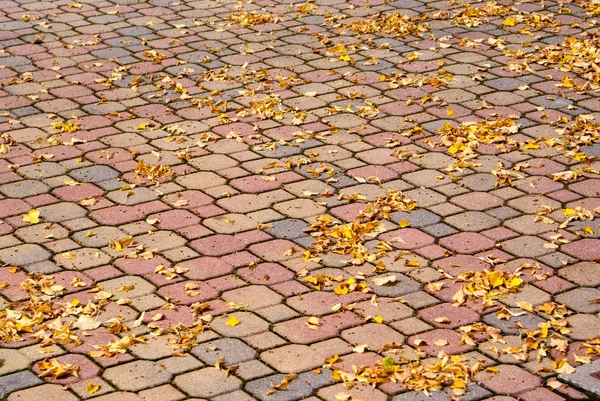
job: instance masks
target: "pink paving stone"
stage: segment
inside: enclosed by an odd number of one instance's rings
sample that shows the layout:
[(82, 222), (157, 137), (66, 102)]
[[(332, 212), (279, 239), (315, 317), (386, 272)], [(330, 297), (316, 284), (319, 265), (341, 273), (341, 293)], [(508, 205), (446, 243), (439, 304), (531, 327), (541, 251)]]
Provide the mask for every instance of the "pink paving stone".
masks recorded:
[[(189, 280), (182, 282), (162, 287), (156, 292), (162, 296), (171, 298), (179, 303), (186, 305), (189, 305), (195, 302), (204, 302), (213, 299), (218, 295), (218, 291), (211, 286), (201, 281), (193, 280)], [(187, 291), (186, 288), (193, 288)]]
[[(478, 320), (480, 316), (469, 308), (463, 307), (455, 307), (448, 303), (444, 303), (419, 311), (418, 316), (423, 320), (436, 327), (453, 329), (465, 325), (472, 323)], [(448, 321), (438, 322), (434, 319), (441, 318), (446, 317)]]
[(144, 216), (144, 212), (135, 207), (120, 205), (119, 206), (115, 206), (104, 209), (93, 211), (90, 215), (91, 218), (101, 224), (115, 226), (139, 220)]
[(111, 278), (121, 275), (121, 272), (113, 266), (106, 265), (104, 266), (100, 266), (96, 268), (89, 269), (85, 271), (85, 275), (89, 277), (95, 281), (100, 281)]
[(29, 205), (24, 201), (19, 199), (0, 199), (0, 218), (4, 218), (16, 215), (27, 212), (31, 209)]
[(60, 199), (70, 202), (77, 202), (77, 203), (86, 198), (96, 197), (101, 196), (104, 192), (103, 190), (93, 184), (89, 183), (82, 183), (81, 185), (73, 186), (65, 186), (57, 188), (52, 191), (53, 194)]
[(199, 191), (191, 190), (186, 191), (182, 191), (174, 194), (167, 195), (163, 197), (163, 201), (169, 204), (173, 204), (175, 202), (183, 200), (187, 201), (187, 205), (183, 206), (184, 209), (189, 209), (189, 210), (203, 206), (210, 205), (213, 201), (213, 199), (205, 194)]
[(229, 291), (230, 290), (246, 286), (247, 284), (246, 282), (231, 274), (211, 279), (205, 282), (214, 288), (219, 292)]
[(494, 247), (495, 241), (485, 237), (482, 234), (466, 232), (456, 234), (443, 238), (439, 241), (440, 245), (446, 248), (462, 254), (470, 254), (479, 252)]
[(521, 275), (520, 277), (526, 282), (539, 280), (532, 275), (534, 274), (551, 276), (555, 273), (553, 269), (544, 264), (531, 259), (520, 258), (496, 266), (495, 270), (505, 271), (510, 273), (514, 273), (520, 271)]
[(564, 253), (581, 260), (592, 261), (600, 259), (600, 240), (587, 238), (576, 241), (571, 242), (562, 246), (561, 249)]
[(49, 194), (42, 194), (40, 195), (35, 196), (28, 198), (27, 199), (27, 203), (36, 208), (39, 207), (56, 203), (60, 202), (59, 201), (59, 200), (53, 196)]
[(148, 216), (148, 218), (152, 219), (156, 219), (160, 220), (155, 225), (161, 229), (168, 230), (173, 230), (197, 224), (199, 223), (201, 219), (195, 215), (186, 210), (171, 210), (168, 211)]
[(235, 267), (236, 268), (248, 266), (261, 262), (261, 260), (254, 255), (246, 251), (241, 251), (243, 252), (238, 252), (224, 256), (220, 257), (221, 260)]
[(130, 152), (125, 149), (119, 148), (107, 148), (101, 150), (90, 152), (85, 155), (86, 158), (96, 164), (108, 164), (106, 165), (114, 164), (125, 161), (132, 160), (133, 156)]
[(160, 265), (167, 267), (171, 267), (171, 262), (159, 255), (157, 255), (150, 259), (136, 258), (137, 259), (121, 258), (114, 260), (114, 265), (118, 268), (126, 273), (133, 275), (143, 275), (150, 274), (154, 273), (156, 267)]
[(193, 241), (189, 244), (192, 248), (204, 255), (211, 256), (220, 256), (243, 250), (247, 246), (244, 242), (232, 235), (218, 234), (203, 238)]
[(358, 177), (366, 179), (370, 177), (376, 177), (383, 182), (398, 178), (398, 173), (392, 169), (382, 166), (366, 166), (347, 171), (347, 174), (352, 177)]
[(553, 392), (546, 388), (540, 387), (533, 390), (527, 392), (520, 395), (520, 398), (525, 401), (561, 401), (566, 399)]
[[(54, 379), (50, 377), (45, 378), (48, 382), (61, 384), (64, 385), (69, 384), (90, 378), (98, 375), (100, 368), (97, 366), (89, 359), (85, 356), (81, 355), (67, 354), (69, 355), (60, 356), (56, 358), (59, 362), (63, 364), (67, 363), (79, 366), (78, 377), (70, 376), (59, 379)], [(39, 374), (41, 373), (39, 367), (40, 361), (33, 366), (34, 371)]]
[[(118, 336), (109, 332), (105, 328), (101, 327), (97, 329), (87, 331), (85, 336), (81, 330), (76, 331), (77, 336), (82, 340), (82, 344), (78, 345), (71, 343), (64, 346), (71, 353), (87, 355), (89, 351), (97, 350), (96, 346), (103, 346), (119, 338)], [(119, 354), (112, 356), (104, 356), (93, 358), (89, 357), (103, 366), (111, 366), (126, 362), (132, 359), (131, 355), (127, 354)]]
[(309, 344), (324, 340), (338, 336), (341, 330), (361, 324), (364, 321), (351, 312), (347, 311), (341, 313), (325, 316), (319, 319), (321, 325), (318, 330), (311, 330), (306, 324), (308, 317), (302, 317), (276, 324), (273, 329), (276, 333), (285, 338), (289, 341), (300, 344)]
[(381, 361), (382, 357), (374, 352), (365, 352), (361, 354), (356, 353), (352, 353), (347, 355), (343, 355), (334, 363), (333, 368), (341, 370), (347, 372), (353, 372), (354, 367), (358, 368), (364, 366), (373, 366), (376, 362)]
[(253, 244), (271, 239), (271, 236), (263, 231), (257, 230), (252, 230), (233, 235), (247, 245)]
[[(464, 344), (460, 345), (461, 339), (460, 335), (455, 331), (447, 329), (436, 329), (427, 332), (414, 335), (408, 338), (407, 343), (411, 346), (422, 350), (432, 356), (437, 356), (441, 350), (442, 351), (449, 355), (461, 354), (467, 352), (474, 347)], [(436, 340), (444, 340), (448, 343), (445, 345), (435, 345)]]
[(497, 365), (498, 373), (486, 371), (481, 372), (475, 376), (478, 381), (482, 382), (483, 386), (495, 392), (502, 394), (516, 395), (537, 388), (541, 383), (540, 378), (514, 365)]
[(390, 241), (394, 248), (411, 250), (424, 247), (425, 246), (433, 244), (435, 242), (435, 238), (415, 228), (404, 228), (406, 229), (397, 230), (384, 233), (379, 238), (386, 241)]
[(225, 262), (221, 258), (209, 257), (201, 257), (178, 263), (178, 265), (185, 269), (189, 269), (184, 275), (190, 279), (199, 280), (204, 280), (229, 274), (233, 271), (234, 267)]
[(293, 279), (295, 275), (293, 272), (276, 263), (260, 263), (252, 267), (246, 267), (238, 269), (236, 273), (244, 279), (253, 284), (271, 285), (281, 283)]
[(365, 205), (360, 203), (354, 203), (346, 205), (340, 206), (330, 209), (331, 214), (341, 220), (347, 222), (351, 222), (355, 220), (357, 215), (363, 210), (365, 209)]
[(557, 276), (553, 276), (543, 280), (537, 281), (532, 283), (537, 287), (553, 295), (557, 294), (561, 292), (567, 291), (576, 287), (576, 285), (568, 281)]
[(199, 224), (190, 226), (174, 230), (179, 234), (189, 240), (195, 239), (206, 236), (213, 233), (212, 231), (205, 227)]
[[(303, 249), (291, 241), (280, 239), (270, 241), (250, 246), (249, 251), (266, 261), (273, 262), (277, 262), (300, 256)], [(286, 256), (286, 253), (290, 252), (292, 249), (294, 254), (290, 256)]]
[(447, 250), (442, 247), (434, 244), (434, 245), (425, 246), (425, 247), (417, 249), (412, 251), (428, 259), (432, 260), (439, 259), (445, 256)]
[(287, 305), (303, 314), (310, 315), (320, 316), (332, 313), (332, 307), (339, 303), (344, 306), (368, 299), (372, 298), (371, 294), (364, 293), (357, 291), (340, 296), (332, 292), (321, 291), (318, 291), (289, 298), (286, 301)]
[(272, 190), (279, 188), (286, 183), (297, 181), (303, 178), (303, 177), (296, 173), (292, 172), (285, 172), (287, 173), (276, 174), (272, 176), (276, 179), (273, 181), (264, 179), (265, 176), (256, 175), (237, 179), (231, 181), (230, 185), (239, 190), (245, 193), (259, 193)]
[(481, 234), (495, 241), (502, 241), (508, 239), (513, 238), (519, 235), (513, 231), (507, 228), (503, 227), (498, 227), (492, 229), (481, 232)]

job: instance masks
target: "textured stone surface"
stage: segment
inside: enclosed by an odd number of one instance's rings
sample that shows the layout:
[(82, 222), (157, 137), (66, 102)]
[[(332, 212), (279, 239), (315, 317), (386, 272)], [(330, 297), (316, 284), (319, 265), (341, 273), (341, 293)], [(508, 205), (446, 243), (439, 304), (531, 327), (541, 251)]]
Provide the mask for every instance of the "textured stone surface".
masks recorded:
[[(523, 401), (581, 399), (599, 391), (589, 373), (598, 363), (581, 364), (575, 355), (598, 358), (584, 350), (600, 331), (600, 234), (598, 224), (600, 205), (597, 70), (584, 71), (598, 55), (588, 54), (568, 65), (533, 58), (564, 50), (573, 39), (593, 41), (579, 48), (598, 49), (596, 2), (470, 2), (415, 0), (381, 1), (147, 1), (115, 0), (79, 2), (0, 0), (0, 357), (0, 398), (11, 400), (174, 401), (184, 399), (226, 401), (339, 401), (346, 392), (356, 400), (426, 400), (407, 383), (361, 384), (348, 389), (331, 375), (335, 369), (353, 372), (388, 357), (432, 365), (447, 355), (481, 361), (483, 369), (468, 384), (463, 400)], [(45, 358), (79, 366), (78, 376), (40, 377)], [(559, 388), (549, 385), (561, 357), (577, 369)], [(457, 276), (470, 271), (492, 279), (479, 289)], [(500, 274), (520, 276), (524, 283), (503, 294)], [(320, 215), (332, 217), (327, 236), (311, 227)], [(347, 253), (357, 242), (373, 255), (367, 262)], [(26, 324), (29, 318), (40, 319), (32, 329), (11, 332), (12, 318)], [(356, 229), (377, 222), (383, 233), (361, 236)], [(449, 400), (451, 388), (431, 392), (431, 400)], [(328, 237), (330, 252), (320, 252), (312, 246)], [(539, 360), (533, 341), (545, 342), (546, 355)], [(285, 389), (275, 388), (289, 374), (297, 374)], [(456, 294), (463, 286), (470, 295), (463, 304)], [(35, 208), (40, 222), (23, 220)], [(336, 230), (338, 224), (354, 223), (353, 230)], [(100, 386), (90, 395), (88, 383)], [(550, 321), (548, 337), (541, 334)]]

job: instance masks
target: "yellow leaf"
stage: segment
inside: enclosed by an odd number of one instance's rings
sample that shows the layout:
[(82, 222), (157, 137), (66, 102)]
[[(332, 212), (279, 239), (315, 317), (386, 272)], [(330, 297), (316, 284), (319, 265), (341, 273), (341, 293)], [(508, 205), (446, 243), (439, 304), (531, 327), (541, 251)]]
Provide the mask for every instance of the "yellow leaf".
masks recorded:
[(511, 27), (515, 26), (516, 23), (515, 20), (510, 17), (508, 17), (503, 23), (502, 25), (505, 26)]
[(339, 60), (349, 62), (353, 61), (352, 60), (352, 58), (350, 56), (346, 55), (341, 55), (343, 56), (339, 56)]
[(70, 186), (76, 186), (80, 185), (80, 183), (73, 180), (65, 179), (64, 178), (64, 183)]
[(539, 144), (534, 142), (528, 142), (525, 146), (526, 149), (539, 149)]
[(373, 318), (373, 321), (379, 324), (382, 324), (383, 323), (383, 319), (382, 316), (378, 315)]
[(26, 222), (32, 224), (36, 224), (40, 222), (40, 221), (39, 217), (40, 213), (37, 209), (33, 209), (28, 212), (28, 214), (22, 216), (23, 223), (24, 222)]
[(420, 265), (419, 261), (415, 259), (415, 260), (406, 261), (405, 265), (411, 267), (419, 267)]
[(571, 79), (566, 75), (564, 75), (561, 80), (561, 82), (564, 86), (566, 88), (573, 88), (575, 85), (574, 81)]
[(583, 233), (590, 235), (594, 235), (594, 232), (592, 228), (588, 226), (586, 226), (583, 231), (585, 232)]
[(409, 227), (411, 225), (409, 221), (407, 220), (402, 220), (399, 222), (399, 226), (402, 228)]
[(338, 295), (343, 295), (348, 294), (349, 290), (347, 285), (344, 284), (346, 283), (341, 283), (334, 288), (334, 292)]
[(524, 301), (522, 301), (517, 304), (521, 309), (531, 312), (533, 312), (533, 307), (531, 303)]
[(446, 113), (449, 116), (453, 116), (455, 115), (455, 111), (452, 109), (448, 109), (447, 108)]
[(226, 325), (232, 327), (236, 326), (240, 323), (238, 318), (236, 316), (232, 316), (227, 320)]
[(437, 346), (444, 346), (448, 345), (448, 341), (447, 341), (443, 339), (439, 339), (434, 342), (434, 344)]
[(100, 388), (100, 386), (90, 381), (90, 382), (87, 383), (87, 390), (89, 394), (93, 394), (97, 392)]

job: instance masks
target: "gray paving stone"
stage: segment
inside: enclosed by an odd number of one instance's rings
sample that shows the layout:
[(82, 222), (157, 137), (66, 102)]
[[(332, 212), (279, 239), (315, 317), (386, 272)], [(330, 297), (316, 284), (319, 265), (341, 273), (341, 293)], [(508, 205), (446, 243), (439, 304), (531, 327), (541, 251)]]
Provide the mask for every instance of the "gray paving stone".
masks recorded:
[(196, 347), (191, 352), (208, 365), (214, 365), (219, 359), (224, 358), (226, 366), (237, 364), (255, 359), (258, 355), (255, 349), (250, 347), (240, 340), (234, 339), (224, 338), (202, 344)]
[(37, 385), (43, 383), (43, 380), (39, 379), (36, 375), (29, 371), (23, 371), (7, 375), (0, 377), (0, 397), (4, 397), (13, 392), (16, 391), (32, 387)]
[(317, 374), (313, 372), (306, 372), (299, 375), (291, 383), (286, 389), (277, 391), (269, 395), (266, 393), (273, 390), (271, 383), (279, 384), (285, 375), (279, 374), (256, 380), (246, 383), (245, 389), (257, 398), (263, 401), (293, 401), (300, 400), (313, 394), (317, 389), (335, 383), (331, 378), (331, 371), (327, 369), (321, 369), (321, 373)]

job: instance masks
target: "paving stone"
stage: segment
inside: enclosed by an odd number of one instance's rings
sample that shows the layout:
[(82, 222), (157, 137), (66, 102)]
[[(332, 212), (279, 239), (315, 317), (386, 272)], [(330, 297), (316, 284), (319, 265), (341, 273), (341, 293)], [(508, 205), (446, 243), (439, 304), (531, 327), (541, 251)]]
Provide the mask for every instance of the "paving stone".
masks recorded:
[(237, 390), (242, 387), (242, 382), (237, 378), (233, 376), (226, 377), (224, 373), (218, 369), (213, 367), (206, 368), (183, 374), (174, 378), (174, 383), (186, 393), (196, 397), (202, 397), (211, 398)]
[(530, 390), (539, 386), (540, 382), (539, 377), (533, 375), (516, 366), (506, 365), (498, 365), (498, 374), (491, 374), (485, 371), (479, 373), (476, 377), (477, 380), (482, 382), (483, 386), (495, 392), (504, 394), (515, 395)]
[(153, 386), (168, 383), (171, 379), (172, 375), (158, 363), (149, 361), (135, 361), (107, 369), (102, 376), (120, 389), (127, 391), (139, 391)]
[[(4, 397), (9, 394), (16, 391), (21, 390), (41, 384), (43, 381), (30, 371), (21, 371), (0, 377), (0, 396)], [(64, 395), (67, 397), (69, 395)]]
[(194, 348), (192, 352), (202, 361), (209, 365), (213, 365), (217, 363), (217, 361), (223, 358), (227, 366), (237, 364), (255, 359), (257, 355), (257, 352), (238, 339), (230, 339), (224, 338), (202, 344)]
[(45, 249), (38, 245), (30, 244), (24, 244), (1, 250), (0, 251), (0, 259), (5, 263), (20, 266), (26, 264), (44, 261), (48, 259), (51, 255)]
[(67, 390), (63, 389), (62, 386), (54, 384), (44, 384), (44, 385), (28, 389), (15, 392), (8, 397), (8, 401), (20, 401), (24, 400), (31, 401), (41, 401), (45, 400), (52, 401), (76, 401), (78, 398)]
[(265, 401), (269, 400), (278, 401), (293, 401), (302, 399), (311, 395), (318, 389), (334, 383), (331, 377), (331, 371), (322, 368), (320, 373), (306, 372), (299, 375), (296, 379), (291, 382), (290, 386), (283, 390), (274, 392), (273, 394), (268, 395), (267, 392), (272, 389), (271, 382), (276, 383), (280, 383), (284, 376), (283, 374), (270, 376), (249, 382), (245, 386), (246, 390), (260, 400)]
[(298, 373), (319, 367), (324, 363), (322, 356), (306, 345), (291, 344), (285, 346), (264, 352), (259, 355), (261, 359), (276, 370), (282, 373)]

